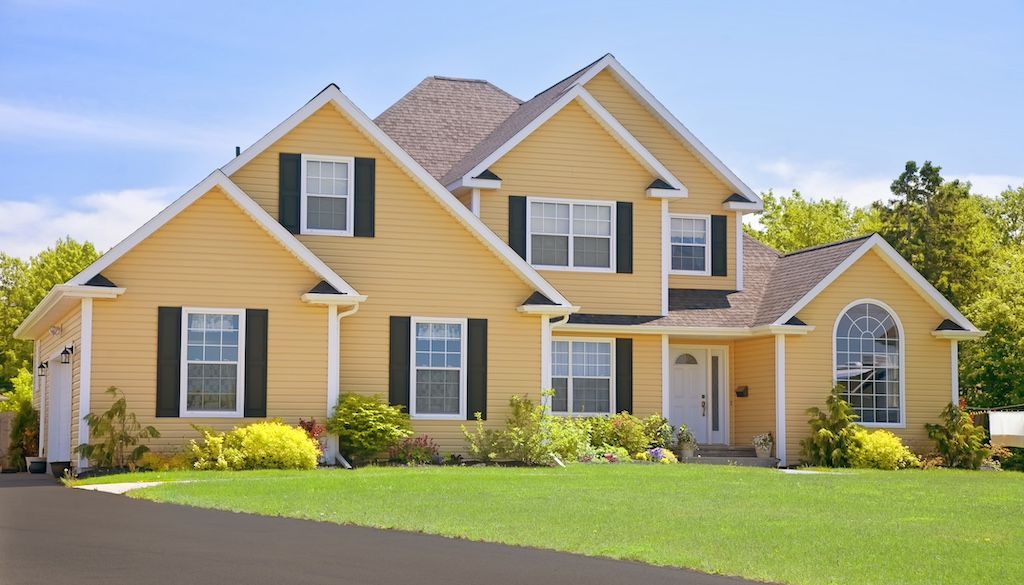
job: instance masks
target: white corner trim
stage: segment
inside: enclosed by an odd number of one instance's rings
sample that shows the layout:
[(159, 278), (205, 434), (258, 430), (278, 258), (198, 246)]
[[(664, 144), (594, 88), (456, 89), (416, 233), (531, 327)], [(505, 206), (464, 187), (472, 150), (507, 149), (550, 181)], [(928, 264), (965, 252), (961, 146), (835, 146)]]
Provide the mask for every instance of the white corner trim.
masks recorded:
[(958, 345), (958, 341), (955, 339), (950, 340), (951, 350), (951, 396), (952, 404), (959, 405), (959, 368)]
[(570, 103), (576, 101), (622, 146), (643, 166), (650, 172), (670, 185), (674, 190), (659, 190), (673, 193), (675, 197), (685, 197), (687, 193), (686, 186), (659, 161), (609, 112), (578, 82), (537, 117), (464, 175), (461, 180), (461, 186), (468, 186), (467, 182), (489, 168)]
[(735, 249), (735, 258), (736, 290), (740, 291), (744, 290), (744, 255), (743, 242), (744, 238), (743, 223), (743, 211), (737, 211), (735, 215), (736, 232), (735, 235), (736, 240)]
[(757, 194), (741, 180), (719, 159), (631, 74), (609, 53), (587, 70), (575, 83), (581, 86), (585, 85), (603, 70), (607, 69), (637, 98), (668, 126), (684, 144), (706, 163), (717, 176), (737, 192), (759, 205), (763, 206), (763, 202)]
[(775, 338), (775, 360), (776, 434), (775, 440), (776, 448), (776, 456), (779, 460), (779, 467), (787, 467), (786, 447), (787, 449), (786, 436), (786, 364), (785, 335), (777, 334)]
[(671, 373), (670, 362), (670, 341), (668, 335), (661, 335), (661, 353), (662, 351), (661, 370), (662, 382), (661, 386), (662, 394), (662, 415), (665, 419), (669, 418), (671, 383), (670, 377)]
[(332, 84), (221, 169), (224, 175), (230, 176), (329, 102), (372, 139), (384, 152), (406, 170), (432, 196), (476, 237), (488, 247), (522, 279), (554, 302), (564, 305), (571, 305), (569, 301), (497, 236), (489, 228), (384, 132), (334, 85)]
[(38, 365), (43, 361), (40, 353), (41, 343), (37, 338), (34, 342), (34, 359), (32, 371), (34, 386), (40, 398), (39, 411), (40, 415), (39, 428), (39, 435), (37, 438), (37, 451), (41, 457), (45, 457), (46, 451), (46, 446), (45, 442), (46, 432), (46, 378), (38, 375)]
[(326, 416), (331, 416), (340, 394), (340, 327), (337, 305), (328, 305), (327, 310), (327, 380), (326, 395), (327, 409)]
[(313, 272), (340, 292), (352, 295), (359, 295), (345, 280), (331, 269), (275, 220), (221, 171), (217, 170), (176, 200), (88, 267), (69, 281), (69, 284), (82, 285), (111, 265), (144, 240), (150, 236), (189, 206), (215, 188), (219, 188), (233, 202)]
[[(540, 389), (542, 393), (552, 388), (552, 330), (550, 316), (546, 315), (541, 315), (540, 319), (541, 331), (541, 372)], [(551, 397), (542, 395), (541, 403), (545, 404), (550, 411), (551, 401)]]
[(879, 234), (874, 234), (863, 242), (861, 246), (842, 262), (780, 317), (774, 324), (782, 325), (805, 307), (826, 288), (835, 281), (870, 250), (877, 249), (885, 261), (899, 273), (939, 312), (945, 315), (969, 332), (981, 333), (978, 329), (947, 300), (889, 244)]
[(671, 230), (669, 209), (667, 200), (662, 200), (661, 205), (661, 256), (662, 264), (661, 287), (661, 314), (666, 317), (669, 312), (669, 274), (671, 270)]
[[(79, 372), (79, 417), (78, 421), (79, 443), (84, 444), (89, 442), (89, 428), (85, 418), (91, 411), (91, 376), (92, 354), (93, 308), (93, 299), (86, 297), (81, 300), (80, 331), (80, 347), (78, 348)], [(79, 454), (78, 461), (79, 470), (88, 467), (88, 460)]]

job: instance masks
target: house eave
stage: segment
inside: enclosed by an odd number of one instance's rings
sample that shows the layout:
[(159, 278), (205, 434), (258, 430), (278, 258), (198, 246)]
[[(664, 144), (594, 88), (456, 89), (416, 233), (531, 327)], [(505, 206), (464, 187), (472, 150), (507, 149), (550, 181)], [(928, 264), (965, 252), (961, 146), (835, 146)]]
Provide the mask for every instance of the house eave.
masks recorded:
[(939, 339), (962, 340), (970, 340), (979, 339), (985, 336), (988, 332), (984, 331), (969, 331), (947, 330), (937, 330), (931, 332), (931, 335)]
[(332, 294), (324, 293), (304, 293), (300, 298), (305, 303), (318, 305), (349, 306), (358, 305), (366, 301), (368, 297), (364, 295)]
[(575, 313), (580, 310), (580, 306), (572, 306), (546, 305), (521, 305), (516, 308), (518, 312), (526, 314), (534, 315), (563, 316)]
[(15, 339), (32, 340), (38, 339), (55, 320), (73, 308), (76, 303), (85, 298), (102, 299), (115, 299), (127, 290), (122, 287), (114, 287), (83, 285), (60, 284), (54, 286), (44, 298), (17, 328), (13, 335)]

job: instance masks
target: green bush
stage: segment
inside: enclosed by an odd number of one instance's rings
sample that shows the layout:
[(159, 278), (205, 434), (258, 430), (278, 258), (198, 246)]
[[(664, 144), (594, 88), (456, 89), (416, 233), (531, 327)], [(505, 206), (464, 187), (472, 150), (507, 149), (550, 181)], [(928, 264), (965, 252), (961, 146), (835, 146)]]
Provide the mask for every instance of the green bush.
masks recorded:
[(483, 421), (479, 412), (475, 413), (475, 423), (472, 433), (462, 424), (461, 429), (467, 443), (467, 450), (472, 458), (485, 462), (493, 461), (499, 457), (500, 445), (500, 433), (498, 430), (485, 428)]
[(340, 397), (332, 415), (328, 420), (326, 426), (329, 431), (339, 437), (339, 450), (349, 460), (358, 463), (366, 463), (396, 445), (403, 439), (413, 435), (408, 415), (402, 412), (402, 407), (389, 405), (377, 397), (348, 393)]
[(585, 420), (551, 415), (545, 406), (536, 404), (527, 398), (513, 396), (510, 401), (510, 414), (503, 429), (485, 429), (478, 415), (473, 433), (462, 426), (470, 454), (483, 461), (491, 461), (497, 459), (507, 459), (531, 465), (549, 465), (553, 463), (553, 455), (563, 461), (576, 461), (589, 447), (589, 424)]
[(592, 445), (606, 445), (624, 448), (629, 453), (635, 453), (647, 449), (655, 438), (648, 434), (645, 422), (627, 412), (623, 412), (609, 417), (597, 417), (589, 419), (590, 433), (590, 441)]
[(854, 422), (858, 417), (851, 406), (841, 398), (842, 385), (835, 385), (827, 399), (825, 411), (814, 406), (806, 411), (811, 418), (809, 421), (812, 431), (810, 436), (801, 442), (805, 464), (814, 466), (835, 467), (850, 467), (849, 455), (851, 450), (859, 445), (858, 431), (863, 429)]
[(135, 414), (127, 410), (126, 397), (115, 387), (111, 386), (106, 391), (114, 401), (105, 412), (98, 414), (89, 413), (84, 417), (89, 429), (89, 436), (98, 441), (91, 444), (84, 443), (77, 446), (75, 452), (86, 458), (95, 466), (101, 468), (127, 468), (134, 470), (138, 459), (149, 450), (149, 446), (139, 443), (146, 439), (160, 437), (160, 433), (152, 426), (144, 426), (139, 423)]
[(673, 428), (667, 419), (660, 415), (655, 414), (647, 417), (642, 420), (643, 431), (648, 441), (648, 449), (670, 447), (673, 439)]
[(10, 443), (8, 453), (8, 466), (20, 470), (25, 470), (25, 457), (35, 457), (38, 453), (39, 431), (39, 411), (32, 406), (32, 376), (27, 370), (21, 369), (17, 377), (11, 380), (13, 384), (13, 390), (4, 394), (9, 400), (0, 403), (0, 412), (11, 412), (15, 413), (11, 423), (10, 436)]
[(582, 463), (598, 464), (621, 463), (631, 462), (632, 458), (627, 450), (621, 447), (604, 444), (599, 447), (592, 447), (582, 454), (578, 461)]
[(850, 465), (856, 468), (869, 468), (887, 470), (893, 470), (919, 467), (921, 462), (902, 442), (899, 437), (885, 430), (877, 430), (872, 432), (862, 429), (857, 431), (856, 438), (848, 453)]
[(945, 408), (942, 413), (942, 422), (938, 424), (925, 424), (929, 438), (936, 442), (937, 450), (942, 456), (947, 466), (955, 468), (970, 469), (978, 469), (990, 453), (990, 449), (984, 444), (985, 433), (983, 428), (973, 424), (970, 415), (951, 402)]
[(439, 448), (436, 442), (427, 435), (422, 435), (418, 437), (402, 439), (398, 444), (388, 449), (388, 462), (406, 465), (425, 465), (434, 463), (439, 461)]
[(190, 442), (189, 451), (195, 469), (236, 470), (263, 469), (315, 469), (319, 456), (319, 449), (317, 444), (303, 429), (285, 424), (279, 421), (265, 421), (237, 428), (227, 433), (220, 433), (207, 429), (201, 429), (204, 439), (201, 445), (194, 440)]

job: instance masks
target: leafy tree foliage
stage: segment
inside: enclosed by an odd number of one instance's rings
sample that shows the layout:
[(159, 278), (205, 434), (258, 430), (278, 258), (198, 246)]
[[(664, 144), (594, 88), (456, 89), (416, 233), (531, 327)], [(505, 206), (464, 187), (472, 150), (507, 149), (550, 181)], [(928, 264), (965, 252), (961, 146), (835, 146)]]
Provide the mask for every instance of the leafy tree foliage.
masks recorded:
[(80, 243), (70, 238), (58, 240), (55, 245), (26, 261), (0, 252), (0, 392), (11, 388), (10, 381), (22, 368), (32, 370), (32, 343), (13, 339), (13, 332), (43, 298), (55, 284), (64, 283), (97, 259), (100, 255), (91, 243)]
[(764, 202), (764, 210), (758, 219), (760, 227), (745, 226), (747, 232), (766, 244), (783, 253), (854, 237), (878, 231), (878, 210), (871, 208), (863, 209), (854, 207), (842, 199), (828, 199), (814, 200), (806, 199), (795, 189), (790, 196), (776, 196), (771, 190), (761, 195)]

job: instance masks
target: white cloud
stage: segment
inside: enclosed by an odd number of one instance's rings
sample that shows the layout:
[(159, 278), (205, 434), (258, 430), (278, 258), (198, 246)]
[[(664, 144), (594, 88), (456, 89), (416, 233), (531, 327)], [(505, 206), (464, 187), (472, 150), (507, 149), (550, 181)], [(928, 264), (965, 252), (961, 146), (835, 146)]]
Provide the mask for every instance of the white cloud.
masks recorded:
[[(784, 160), (759, 164), (757, 168), (762, 175), (758, 190), (767, 191), (770, 187), (777, 194), (787, 194), (794, 189), (800, 191), (805, 197), (813, 199), (830, 198), (842, 198), (857, 206), (865, 206), (875, 201), (888, 199), (891, 195), (889, 187), (895, 176), (853, 176), (836, 163), (824, 163), (816, 165), (803, 165)], [(966, 180), (972, 183), (972, 192), (990, 196), (997, 195), (1008, 187), (1024, 185), (1024, 176), (975, 174), (959, 174), (943, 171), (944, 178)]]
[(0, 101), (0, 139), (22, 139), (27, 138), (37, 141), (51, 139), (63, 141), (78, 140), (94, 144), (98, 143), (183, 149), (223, 150), (225, 131), (207, 128), (194, 128), (168, 121), (144, 119), (133, 119), (122, 115), (117, 117), (69, 112), (15, 104)]
[(183, 191), (176, 188), (149, 188), (99, 192), (80, 197), (57, 201), (48, 200), (28, 201), (0, 201), (0, 217), (14, 219), (0, 223), (0, 251), (23, 258), (27, 258), (53, 245), (56, 240), (69, 235), (79, 241), (87, 240), (95, 244), (100, 251), (106, 251), (158, 213)]

